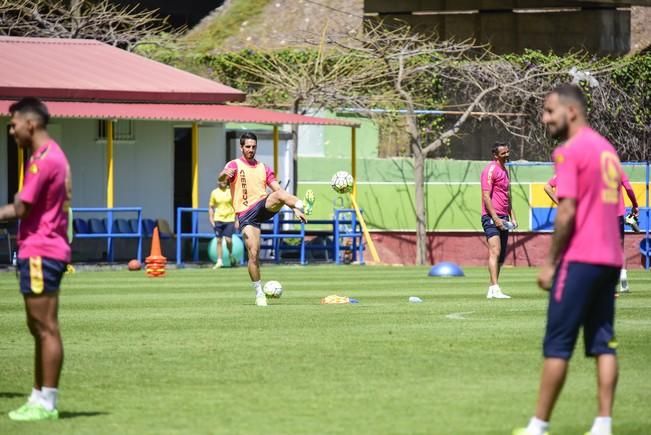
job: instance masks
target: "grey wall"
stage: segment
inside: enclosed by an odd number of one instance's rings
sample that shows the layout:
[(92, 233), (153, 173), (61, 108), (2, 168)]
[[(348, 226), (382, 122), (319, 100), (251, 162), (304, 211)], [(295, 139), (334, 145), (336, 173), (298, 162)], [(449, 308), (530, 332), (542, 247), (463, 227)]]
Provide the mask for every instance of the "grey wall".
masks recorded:
[[(444, 39), (453, 38), (458, 40), (473, 38), (480, 43), (490, 44), (497, 53), (521, 52), (526, 48), (562, 53), (580, 49), (599, 55), (626, 54), (630, 47), (630, 10), (618, 9), (611, 5), (572, 1), (506, 1), (502, 2), (490, 1), (417, 1), (365, 0), (365, 13), (380, 13), (377, 17), (366, 17), (369, 23), (382, 19), (388, 22), (395, 18), (407, 23), (424, 32), (436, 32)], [(536, 13), (515, 13), (511, 8), (559, 6), (584, 7), (579, 11)], [(432, 12), (457, 11), (461, 10), (472, 13), (426, 14)]]

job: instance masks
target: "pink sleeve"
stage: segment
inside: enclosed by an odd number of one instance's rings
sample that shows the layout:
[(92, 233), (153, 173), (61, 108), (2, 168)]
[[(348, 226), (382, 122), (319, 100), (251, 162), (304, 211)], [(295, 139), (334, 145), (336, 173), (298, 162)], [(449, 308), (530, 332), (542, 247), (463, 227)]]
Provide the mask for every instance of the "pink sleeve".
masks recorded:
[(266, 184), (269, 185), (276, 180), (275, 174), (271, 168), (265, 165), (266, 175)]
[(555, 188), (557, 187), (557, 176), (555, 175), (551, 178), (550, 178), (547, 184), (552, 187)]
[(489, 165), (482, 171), (480, 179), (481, 189), (483, 191), (492, 191), (492, 182), (493, 166)]
[(48, 167), (40, 162), (38, 165), (35, 161), (34, 163), (29, 163), (26, 168), (24, 184), (19, 194), (20, 200), (26, 203), (33, 205), (46, 184), (48, 180), (46, 171), (44, 169)]
[(633, 206), (633, 207), (637, 208), (638, 207), (638, 203), (633, 189), (627, 174), (622, 170), (622, 177), (621, 182), (622, 188), (623, 186), (626, 191), (628, 196)]
[(578, 178), (577, 164), (576, 163), (574, 154), (567, 149), (559, 148), (554, 153), (555, 170), (557, 179), (557, 185), (556, 194), (558, 198), (577, 198)]
[(238, 167), (235, 161), (229, 161), (225, 167), (224, 169), (234, 169), (235, 171), (234, 175), (232, 177), (228, 178), (228, 181), (231, 182), (235, 179), (237, 172)]

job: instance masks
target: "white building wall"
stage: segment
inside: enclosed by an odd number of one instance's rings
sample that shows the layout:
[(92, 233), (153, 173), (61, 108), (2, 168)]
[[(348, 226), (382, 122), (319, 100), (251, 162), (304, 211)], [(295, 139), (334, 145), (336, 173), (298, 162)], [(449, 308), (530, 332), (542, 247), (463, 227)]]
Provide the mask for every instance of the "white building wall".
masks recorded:
[(299, 157), (324, 157), (325, 155), (324, 143), (325, 139), (325, 134), (324, 127), (319, 125), (307, 125), (303, 126), (299, 126), (298, 135), (298, 153)]
[[(114, 207), (143, 207), (143, 218), (157, 219), (161, 218), (167, 220), (171, 226), (174, 222), (173, 199), (174, 176), (173, 157), (173, 124), (168, 122), (136, 121), (134, 125), (135, 141), (131, 142), (115, 142), (114, 147)], [(102, 144), (104, 150), (106, 145)]]
[[(207, 208), (212, 190), (216, 188), (217, 180), (218, 175), (225, 166), (226, 146), (225, 130), (223, 124), (199, 125), (199, 208)], [(211, 230), (206, 214), (200, 217), (200, 224), (199, 231), (210, 232)]]
[[(134, 121), (135, 141), (123, 142), (117, 140), (114, 144), (114, 207), (143, 206), (143, 218), (164, 218), (172, 225), (174, 221), (173, 199), (174, 195), (174, 122)], [(97, 140), (97, 120), (55, 119), (49, 129), (52, 136), (61, 146), (70, 162), (73, 178), (73, 207), (106, 207), (106, 142)], [(199, 133), (199, 207), (207, 207), (210, 193), (215, 187), (217, 175), (223, 168), (226, 162), (226, 142), (223, 124), (200, 125)], [(6, 134), (7, 120), (3, 118), (0, 122), (0, 178), (0, 204), (8, 203), (7, 188)], [(202, 231), (209, 231), (206, 218), (206, 223), (202, 222)], [(272, 164), (273, 158), (265, 155), (264, 161)], [(265, 152), (272, 149), (271, 144), (264, 144)]]
[(56, 121), (54, 130), (55, 136), (59, 135), (58, 142), (66, 154), (71, 168), (73, 185), (73, 198), (72, 203), (73, 207), (106, 207), (106, 167), (105, 144), (96, 142), (97, 128), (97, 121), (93, 120), (61, 119)]

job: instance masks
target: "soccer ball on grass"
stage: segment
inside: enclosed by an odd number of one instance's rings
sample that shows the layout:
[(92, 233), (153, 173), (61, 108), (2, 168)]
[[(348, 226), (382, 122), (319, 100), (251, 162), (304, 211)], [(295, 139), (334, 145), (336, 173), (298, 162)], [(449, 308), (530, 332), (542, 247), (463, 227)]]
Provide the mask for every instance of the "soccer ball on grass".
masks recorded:
[(277, 281), (267, 281), (263, 287), (263, 291), (266, 296), (270, 298), (280, 298), (283, 292), (282, 285)]
[(352, 191), (354, 182), (353, 178), (348, 172), (344, 171), (337, 171), (333, 176), (331, 180), (331, 186), (335, 192), (342, 194), (349, 193)]

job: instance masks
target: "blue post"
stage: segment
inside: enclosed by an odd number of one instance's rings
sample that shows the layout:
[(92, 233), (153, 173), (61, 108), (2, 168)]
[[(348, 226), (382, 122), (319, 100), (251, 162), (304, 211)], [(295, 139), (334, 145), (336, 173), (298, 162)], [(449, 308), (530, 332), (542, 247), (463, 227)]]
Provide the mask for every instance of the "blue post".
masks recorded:
[(138, 238), (138, 245), (137, 258), (139, 262), (142, 262), (142, 241), (143, 237), (142, 222), (142, 213), (141, 209), (137, 212), (138, 218), (137, 217), (138, 224), (138, 228), (137, 232)]
[(179, 207), (176, 214), (176, 232), (177, 236), (176, 251), (176, 261), (177, 267), (182, 264), (181, 253), (182, 232), (181, 231), (181, 208)]
[[(193, 235), (198, 233), (198, 217), (197, 212), (196, 210), (192, 210), (191, 214), (192, 218), (192, 231)], [(194, 237), (193, 236), (192, 243), (193, 261), (197, 262), (199, 258), (198, 245), (198, 238)]]
[(113, 262), (113, 241), (111, 236), (112, 232), (113, 217), (113, 213), (110, 209), (107, 213), (107, 229), (108, 233), (107, 242), (107, 257), (109, 262)]
[(646, 193), (646, 217), (647, 221), (645, 239), (645, 243), (647, 243), (647, 246), (645, 254), (645, 267), (648, 272), (650, 265), (650, 261), (648, 253), (649, 226), (649, 219), (650, 215), (649, 204), (649, 192), (650, 170), (650, 163), (648, 159), (646, 162), (646, 187), (645, 185)]
[(333, 237), (335, 264), (340, 265), (340, 251), (339, 228), (339, 211), (335, 209), (334, 220), (334, 226)]

